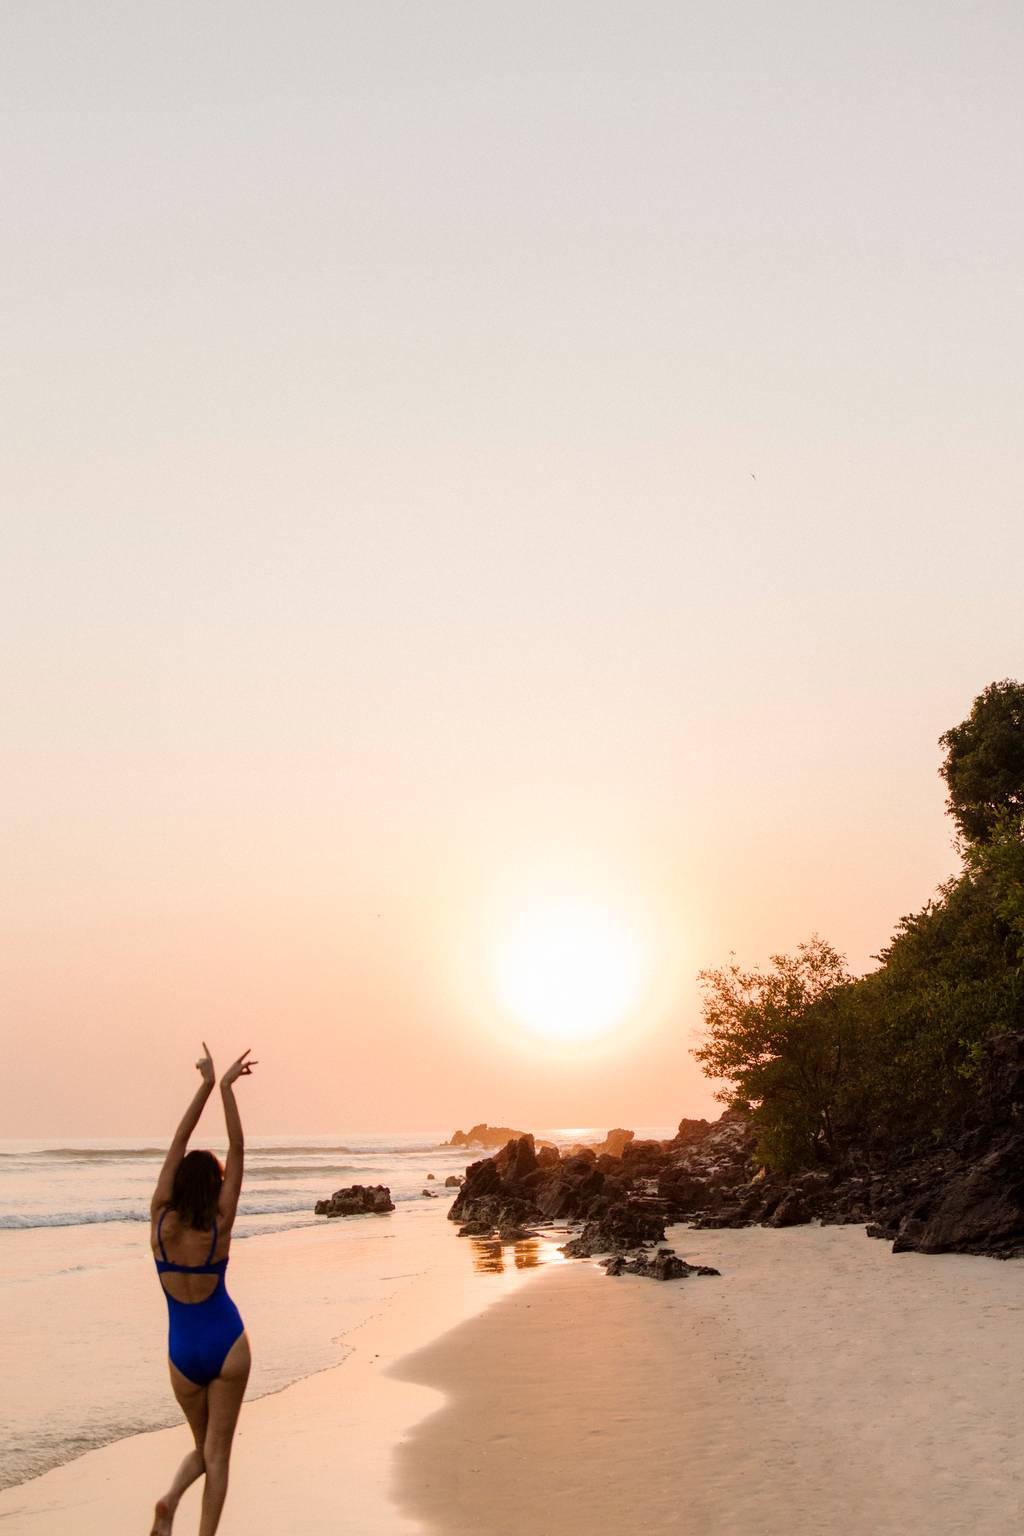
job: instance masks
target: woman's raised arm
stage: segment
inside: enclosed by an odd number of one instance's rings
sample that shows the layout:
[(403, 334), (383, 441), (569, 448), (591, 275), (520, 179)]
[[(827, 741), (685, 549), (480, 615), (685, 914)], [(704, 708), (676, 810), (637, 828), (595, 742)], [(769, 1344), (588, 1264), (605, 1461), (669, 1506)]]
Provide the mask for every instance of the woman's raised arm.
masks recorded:
[(232, 1086), (239, 1076), (250, 1074), (256, 1063), (246, 1060), (250, 1053), (248, 1049), (225, 1071), (221, 1080), (221, 1090), (229, 1144), (219, 1205), (219, 1212), (222, 1225), (229, 1228), (236, 1216), (244, 1169), (244, 1139), (239, 1111)]
[(197, 1124), (215, 1083), (215, 1072), (208, 1048), (203, 1041), (203, 1054), (195, 1064), (202, 1077), (202, 1082), (189, 1105), (176, 1131), (159, 1176), (151, 1203), (151, 1215), (155, 1218), (162, 1207), (170, 1204), (176, 1172), (186, 1153), (189, 1139)]

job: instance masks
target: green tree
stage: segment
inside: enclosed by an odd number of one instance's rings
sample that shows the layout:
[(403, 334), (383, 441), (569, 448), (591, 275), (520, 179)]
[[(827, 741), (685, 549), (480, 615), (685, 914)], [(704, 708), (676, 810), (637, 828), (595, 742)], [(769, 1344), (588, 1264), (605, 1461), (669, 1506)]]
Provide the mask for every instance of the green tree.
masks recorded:
[(1024, 685), (1009, 678), (989, 684), (973, 702), (971, 713), (963, 722), (944, 733), (938, 740), (946, 755), (940, 770), (948, 789), (948, 807), (966, 844), (986, 843), (1007, 812), (1019, 821), (1024, 812)]
[(1000, 885), (980, 856), (976, 867), (945, 883), (921, 911), (902, 917), (889, 944), (879, 953), (880, 968), (856, 981), (849, 1000), (850, 1051), (840, 1118), (844, 1126), (857, 1126), (860, 1143), (867, 1148), (920, 1150), (959, 1132), (977, 1097), (983, 1042), (990, 1034), (1021, 1027), (1022, 1013), (1017, 937), (1001, 912)]
[(708, 1075), (725, 1081), (717, 1096), (726, 1103), (750, 1103), (758, 1133), (758, 1153), (770, 1166), (788, 1171), (823, 1155), (834, 1158), (839, 1150), (835, 1112), (844, 1072), (844, 1009), (841, 1002), (851, 983), (844, 957), (816, 934), (793, 955), (772, 955), (770, 969), (743, 971), (735, 962), (723, 968), (702, 970), (704, 1037), (693, 1053)]

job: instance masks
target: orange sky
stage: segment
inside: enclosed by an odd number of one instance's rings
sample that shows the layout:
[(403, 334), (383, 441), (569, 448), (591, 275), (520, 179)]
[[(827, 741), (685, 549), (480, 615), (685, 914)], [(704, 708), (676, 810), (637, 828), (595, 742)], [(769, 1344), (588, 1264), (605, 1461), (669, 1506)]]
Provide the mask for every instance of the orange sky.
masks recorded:
[[(776, 7), (618, 5), (250, 8), (19, 7), (5, 16), (4, 97), (15, 131), (7, 207), (11, 241), (3, 528), (3, 1073), (0, 1120), (5, 1135), (165, 1134), (181, 1108), (201, 1035), (221, 1060), (252, 1044), (262, 1065), (244, 1088), (251, 1127), (268, 1132), (670, 1122), (712, 1107), (690, 1055), (700, 966), (762, 960), (819, 930), (860, 968), (955, 866), (935, 743), (989, 680), (1020, 673), (1021, 204), (1019, 200), (1021, 19), (1011, 6), (815, 8), (789, 1)], [(532, 1038), (500, 1005), (493, 952), (552, 895), (603, 910), (642, 935), (651, 981), (605, 1041), (555, 1045)]]

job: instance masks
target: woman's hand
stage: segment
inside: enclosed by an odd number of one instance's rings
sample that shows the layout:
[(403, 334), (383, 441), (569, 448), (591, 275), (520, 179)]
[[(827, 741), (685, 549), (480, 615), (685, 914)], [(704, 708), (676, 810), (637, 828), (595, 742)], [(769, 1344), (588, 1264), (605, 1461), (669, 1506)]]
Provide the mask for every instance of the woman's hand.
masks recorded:
[(221, 1080), (222, 1089), (231, 1086), (237, 1078), (243, 1075), (249, 1075), (257, 1062), (246, 1060), (250, 1053), (250, 1047), (223, 1073)]
[(212, 1088), (215, 1082), (215, 1072), (209, 1049), (203, 1040), (203, 1055), (196, 1061), (196, 1066), (202, 1077), (204, 1084)]

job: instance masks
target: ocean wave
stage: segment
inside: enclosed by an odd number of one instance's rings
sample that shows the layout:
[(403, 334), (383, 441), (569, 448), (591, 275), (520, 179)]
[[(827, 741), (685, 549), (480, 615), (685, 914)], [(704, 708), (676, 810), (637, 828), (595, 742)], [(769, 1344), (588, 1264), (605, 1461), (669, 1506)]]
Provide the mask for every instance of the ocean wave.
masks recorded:
[[(318, 1145), (301, 1143), (272, 1145), (249, 1143), (246, 1148), (248, 1158), (324, 1157), (328, 1159), (338, 1156), (392, 1158), (430, 1154), (442, 1155), (446, 1152), (462, 1153), (465, 1149), (448, 1147), (439, 1143), (407, 1145)], [(35, 1162), (41, 1161), (90, 1163), (162, 1160), (167, 1155), (168, 1146), (127, 1146), (102, 1148), (77, 1146), (41, 1148), (22, 1150), (0, 1150), (0, 1159)]]
[[(128, 1209), (105, 1207), (81, 1211), (24, 1212), (5, 1212), (0, 1215), (0, 1230), (24, 1230), (49, 1227), (66, 1227), (107, 1223), (141, 1223), (150, 1221), (149, 1207), (138, 1206)], [(305, 1195), (302, 1199), (284, 1200), (243, 1198), (238, 1212), (241, 1219), (259, 1219), (267, 1216), (312, 1213), (313, 1196)], [(392, 1200), (396, 1205), (410, 1201), (420, 1201), (424, 1198), (419, 1191), (392, 1191)], [(240, 1230), (235, 1236), (245, 1235)]]
[(39, 1159), (57, 1161), (86, 1162), (124, 1161), (148, 1159), (164, 1159), (168, 1148), (140, 1147), (129, 1147), (113, 1149), (62, 1147), (21, 1151), (2, 1151), (0, 1156), (7, 1159), (34, 1160)]
[(18, 1213), (8, 1212), (0, 1214), (0, 1230), (15, 1230), (45, 1227), (64, 1227), (102, 1223), (135, 1222), (149, 1221), (149, 1210), (140, 1208), (131, 1211), (108, 1209), (69, 1212), (63, 1211)]
[(350, 1165), (326, 1163), (320, 1164), (264, 1164), (254, 1163), (250, 1157), (247, 1173), (250, 1180), (257, 1182), (261, 1180), (307, 1179), (312, 1178), (329, 1180), (339, 1176), (378, 1171)]

